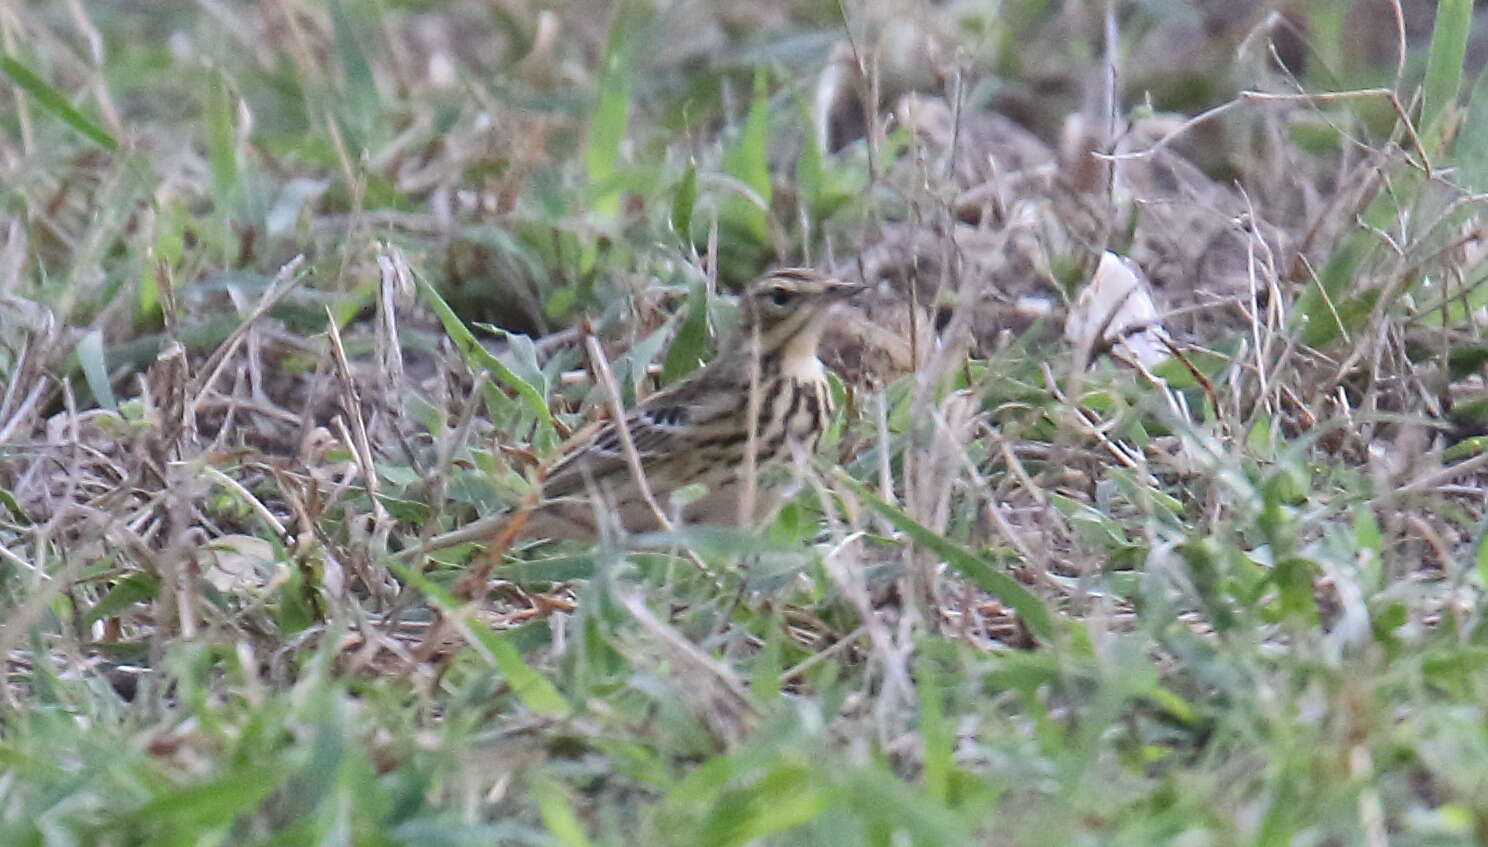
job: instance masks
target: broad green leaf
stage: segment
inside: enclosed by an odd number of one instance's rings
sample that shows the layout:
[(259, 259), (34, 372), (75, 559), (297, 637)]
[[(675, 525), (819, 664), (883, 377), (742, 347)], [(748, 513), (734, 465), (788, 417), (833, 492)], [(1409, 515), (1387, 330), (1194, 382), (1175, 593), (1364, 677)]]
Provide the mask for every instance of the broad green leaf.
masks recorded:
[(679, 527), (671, 532), (659, 531), (635, 534), (629, 538), (630, 548), (637, 550), (663, 550), (681, 548), (694, 550), (707, 558), (725, 558), (755, 555), (801, 555), (802, 551), (798, 545), (763, 536), (751, 531), (714, 526), (692, 525)]
[(771, 196), (771, 187), (767, 150), (769, 126), (769, 93), (766, 72), (762, 70), (756, 72), (754, 83), (754, 97), (738, 140), (726, 157), (726, 170), (752, 189), (768, 202)]
[(676, 320), (675, 315), (657, 329), (638, 341), (613, 363), (613, 373), (623, 392), (627, 393), (637, 391), (647, 376), (647, 369), (660, 353), (663, 346), (672, 332), (672, 327)]
[(1481, 192), (1488, 188), (1488, 157), (1483, 154), (1488, 148), (1488, 68), (1485, 68), (1473, 85), (1465, 116), (1454, 140), (1454, 164), (1457, 168), (1459, 178), (1466, 189), (1473, 192)]
[(1272, 573), (1272, 580), (1279, 590), (1280, 610), (1283, 619), (1299, 618), (1307, 625), (1316, 625), (1318, 616), (1314, 587), (1314, 575), (1318, 569), (1315, 563), (1301, 556), (1285, 556), (1275, 563)]
[(1225, 586), (1227, 551), (1220, 540), (1209, 537), (1191, 539), (1179, 548), (1187, 567), (1187, 572), (1198, 598), (1216, 631), (1222, 634), (1229, 632), (1237, 625), (1236, 616)]
[(549, 382), (537, 360), (536, 348), (530, 337), (524, 334), (514, 333), (490, 324), (480, 323), (476, 325), (494, 335), (505, 339), (508, 345), (508, 353), (505, 358), (511, 362), (511, 370), (520, 379), (533, 386), (540, 396), (546, 397), (549, 389)]
[(592, 736), (588, 741), (596, 750), (609, 758), (619, 772), (632, 779), (647, 783), (654, 789), (662, 791), (668, 790), (676, 783), (676, 777), (669, 771), (667, 759), (669, 753), (651, 744), (622, 737)]
[(152, 800), (126, 814), (128, 819), (148, 824), (171, 820), (180, 826), (188, 822), (208, 827), (228, 825), (238, 815), (252, 811), (268, 793), (281, 783), (285, 776), (277, 762), (265, 761), (246, 765), (209, 781), (163, 791)]
[(595, 194), (591, 199), (592, 209), (597, 216), (610, 220), (617, 219), (620, 208), (619, 192), (610, 186), (618, 170), (620, 149), (627, 130), (631, 97), (632, 76), (630, 66), (629, 31), (624, 13), (617, 15), (606, 48), (599, 84), (599, 96), (589, 125), (585, 161), (588, 182)]
[(1359, 548), (1373, 553), (1377, 559), (1383, 556), (1383, 545), (1384, 539), (1382, 531), (1371, 509), (1361, 504), (1354, 509), (1354, 537)]
[(68, 99), (25, 65), (9, 55), (0, 53), (0, 71), (10, 78), (17, 86), (28, 94), (44, 109), (54, 114), (82, 135), (107, 150), (117, 150), (118, 142), (108, 131), (84, 115), (70, 103)]
[(278, 601), (274, 614), (279, 627), (287, 633), (296, 633), (302, 631), (316, 622), (320, 617), (313, 598), (312, 588), (306, 583), (315, 576), (302, 568), (287, 568), (287, 578), (279, 583), (275, 595)]
[(784, 619), (777, 615), (768, 619), (765, 644), (755, 658), (750, 675), (750, 692), (753, 702), (763, 708), (767, 708), (778, 700), (781, 694), (781, 674), (783, 670), (783, 648), (782, 641), (786, 626)]
[(709, 808), (717, 794), (732, 780), (742, 773), (756, 767), (762, 767), (765, 752), (757, 748), (747, 748), (739, 753), (719, 755), (692, 768), (672, 790), (659, 807), (660, 817), (690, 822), (699, 810)]
[(1017, 612), (1034, 635), (1045, 641), (1052, 640), (1055, 633), (1054, 621), (1048, 609), (1040, 599), (1010, 576), (998, 570), (990, 563), (921, 525), (896, 507), (880, 499), (860, 483), (839, 470), (838, 479), (914, 542), (941, 557), (950, 566)]
[(329, 0), (329, 10), (333, 25), (335, 53), (342, 76), (342, 95), (332, 105), (341, 117), (340, 124), (347, 137), (346, 142), (353, 158), (372, 142), (369, 136), (373, 130), (380, 103), (374, 75), (363, 40), (363, 33), (374, 30), (377, 5), (353, 0)]
[(712, 805), (712, 813), (699, 831), (697, 843), (726, 847), (756, 843), (767, 836), (789, 830), (809, 822), (826, 810), (833, 800), (833, 790), (807, 762), (782, 758), (745, 788), (724, 791)]
[(822, 153), (816, 138), (809, 111), (804, 103), (798, 103), (805, 137), (796, 167), (796, 180), (798, 201), (813, 223), (817, 222), (823, 214), (823, 196), (825, 192)]
[(707, 347), (707, 326), (708, 298), (705, 284), (699, 280), (693, 285), (688, 297), (686, 315), (666, 354), (662, 372), (662, 384), (669, 384), (686, 375), (697, 368)]
[(536, 582), (559, 582), (578, 579), (592, 579), (599, 568), (593, 555), (564, 555), (516, 562), (503, 572), (504, 576), (514, 583), (524, 585)]
[(1255, 414), (1255, 419), (1245, 439), (1245, 445), (1249, 452), (1260, 458), (1270, 458), (1275, 454), (1273, 423), (1272, 417), (1264, 412)]
[(1420, 124), (1420, 132), (1424, 143), (1429, 147), (1435, 147), (1442, 134), (1442, 119), (1451, 113), (1449, 107), (1456, 101), (1461, 85), (1464, 59), (1472, 21), (1473, 0), (1439, 0), (1436, 10), (1436, 20), (1428, 56)]
[(118, 582), (91, 608), (83, 616), (83, 624), (91, 624), (103, 618), (112, 616), (134, 604), (155, 597), (160, 587), (160, 580), (143, 572), (133, 572)]
[(754, 97), (743, 125), (735, 141), (725, 152), (724, 171), (752, 190), (764, 204), (764, 209), (747, 197), (736, 194), (729, 196), (724, 205), (724, 217), (742, 227), (760, 244), (769, 244), (768, 210), (772, 195), (767, 153), (769, 129), (769, 99), (765, 72), (761, 70), (755, 74)]

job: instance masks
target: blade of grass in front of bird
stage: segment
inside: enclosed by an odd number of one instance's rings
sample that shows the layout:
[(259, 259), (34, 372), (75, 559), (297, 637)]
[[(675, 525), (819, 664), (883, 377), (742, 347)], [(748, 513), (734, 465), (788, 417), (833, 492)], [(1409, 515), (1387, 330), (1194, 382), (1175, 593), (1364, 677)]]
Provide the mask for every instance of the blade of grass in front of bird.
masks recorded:
[(1033, 634), (1043, 640), (1051, 640), (1055, 633), (1054, 619), (1043, 601), (1011, 577), (997, 570), (990, 563), (925, 527), (894, 506), (879, 498), (856, 480), (839, 471), (838, 479), (851, 490), (855, 496), (863, 500), (915, 543), (935, 553), (954, 569), (1016, 611)]
[(527, 663), (506, 635), (497, 633), (488, 628), (473, 611), (467, 612), (455, 597), (417, 571), (395, 560), (388, 560), (387, 564), (397, 575), (418, 590), (475, 642), (472, 646), (505, 677), (517, 698), (536, 714), (555, 718), (567, 716), (572, 708), (555, 686)]

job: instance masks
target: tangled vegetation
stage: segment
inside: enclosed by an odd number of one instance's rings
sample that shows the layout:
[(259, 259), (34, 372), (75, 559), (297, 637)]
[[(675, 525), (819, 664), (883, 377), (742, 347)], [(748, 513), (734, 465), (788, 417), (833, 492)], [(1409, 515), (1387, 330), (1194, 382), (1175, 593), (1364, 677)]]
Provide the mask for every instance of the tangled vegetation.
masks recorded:
[[(0, 9), (0, 845), (600, 844), (771, 845), (1470, 845), (1488, 841), (1487, 387), (1488, 90), (1479, 55), (1484, 16), (1469, 0), (1196, 4), (995, 2), (348, 0), (34, 2)], [(604, 366), (631, 404), (731, 345), (740, 284), (779, 264), (812, 266), (872, 287), (826, 339), (835, 416), (796, 496), (757, 533), (688, 528), (590, 543), (440, 538), (529, 502), (545, 466), (607, 411)], [(1103, 296), (1093, 281), (1128, 268), (1136, 293)]]

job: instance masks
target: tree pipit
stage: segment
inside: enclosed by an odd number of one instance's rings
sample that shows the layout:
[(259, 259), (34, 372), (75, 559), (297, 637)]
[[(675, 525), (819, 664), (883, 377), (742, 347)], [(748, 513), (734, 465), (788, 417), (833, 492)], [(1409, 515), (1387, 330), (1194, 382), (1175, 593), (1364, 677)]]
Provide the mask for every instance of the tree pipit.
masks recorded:
[(632, 532), (655, 530), (669, 523), (734, 526), (748, 525), (775, 510), (790, 481), (789, 464), (812, 456), (832, 410), (825, 370), (817, 355), (820, 336), (836, 304), (864, 289), (861, 284), (842, 282), (808, 269), (779, 269), (748, 285), (742, 299), (742, 333), (722, 355), (689, 377), (649, 397), (557, 462), (545, 477), (542, 502), (532, 511), (522, 533), (529, 537), (591, 539), (606, 525)]
[(605, 425), (555, 463), (544, 477), (541, 497), (524, 513), (488, 518), (430, 540), (422, 552), (495, 536), (498, 548), (518, 537), (593, 540), (607, 528), (639, 533), (673, 525), (746, 526), (775, 510), (790, 485), (792, 462), (802, 463), (813, 454), (832, 411), (825, 370), (817, 355), (820, 336), (835, 306), (865, 288), (862, 284), (840, 281), (806, 268), (774, 270), (749, 285), (742, 296), (742, 332), (720, 356), (688, 377), (660, 391)]

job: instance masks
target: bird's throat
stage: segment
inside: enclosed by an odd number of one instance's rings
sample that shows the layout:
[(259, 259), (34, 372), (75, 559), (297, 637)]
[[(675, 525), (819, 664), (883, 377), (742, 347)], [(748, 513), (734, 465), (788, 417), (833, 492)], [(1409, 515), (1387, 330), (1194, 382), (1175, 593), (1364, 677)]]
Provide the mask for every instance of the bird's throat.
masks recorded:
[(779, 366), (782, 375), (796, 380), (813, 381), (825, 379), (824, 368), (818, 357), (819, 333), (808, 326), (786, 342), (781, 351)]
[(825, 369), (813, 350), (810, 354), (791, 355), (787, 353), (780, 362), (780, 371), (782, 376), (794, 380), (806, 382), (813, 382), (825, 380)]

